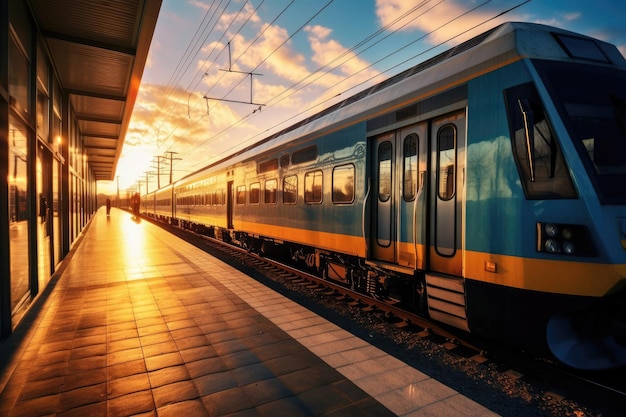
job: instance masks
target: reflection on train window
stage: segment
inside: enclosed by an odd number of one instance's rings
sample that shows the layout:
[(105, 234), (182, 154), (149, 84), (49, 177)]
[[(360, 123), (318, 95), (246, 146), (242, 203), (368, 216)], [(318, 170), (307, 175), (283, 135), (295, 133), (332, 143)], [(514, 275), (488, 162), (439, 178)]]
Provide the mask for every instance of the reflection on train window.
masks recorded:
[(298, 164), (312, 161), (317, 159), (318, 155), (318, 150), (316, 145), (312, 145), (293, 152), (291, 160), (293, 164)]
[(260, 183), (254, 183), (250, 185), (249, 194), (249, 204), (259, 204), (260, 202)]
[(273, 179), (265, 181), (264, 200), (266, 204), (276, 204), (277, 186), (277, 181), (276, 179)]
[(280, 166), (281, 168), (285, 168), (289, 166), (290, 162), (290, 156), (287, 152), (286, 154), (283, 154), (280, 158)]
[(246, 187), (244, 186), (239, 186), (237, 187), (236, 200), (236, 204), (241, 205), (245, 204), (246, 200)]
[(322, 202), (323, 175), (321, 170), (316, 170), (305, 174), (305, 185), (304, 195), (305, 203), (310, 204), (318, 204)]
[(545, 114), (544, 108), (534, 86), (530, 83), (509, 89), (506, 93), (513, 152), (526, 197), (533, 199), (577, 198), (576, 192), (556, 137)]
[(259, 173), (263, 173), (278, 169), (278, 159), (274, 158), (266, 161), (261, 162), (257, 164), (257, 172)]
[(418, 138), (417, 134), (413, 133), (404, 138), (403, 151), (404, 158), (403, 165), (403, 196), (405, 201), (410, 201), (414, 199), (416, 195), (418, 187), (418, 168), (417, 163), (418, 159), (417, 150)]
[(298, 177), (295, 175), (291, 176), (288, 176), (283, 179), (283, 204), (296, 204), (297, 200), (298, 188)]
[(384, 203), (390, 199), (392, 186), (391, 182), (392, 180), (392, 144), (388, 141), (380, 143), (378, 150), (378, 165), (379, 185), (378, 190), (379, 200)]
[(441, 200), (449, 200), (453, 198), (455, 193), (455, 178), (456, 156), (456, 130), (454, 125), (446, 125), (439, 130), (437, 139), (438, 147), (437, 163), (438, 167), (438, 195)]
[(354, 201), (355, 168), (353, 164), (347, 165), (340, 166), (333, 168), (332, 181), (332, 202), (339, 204), (348, 204)]

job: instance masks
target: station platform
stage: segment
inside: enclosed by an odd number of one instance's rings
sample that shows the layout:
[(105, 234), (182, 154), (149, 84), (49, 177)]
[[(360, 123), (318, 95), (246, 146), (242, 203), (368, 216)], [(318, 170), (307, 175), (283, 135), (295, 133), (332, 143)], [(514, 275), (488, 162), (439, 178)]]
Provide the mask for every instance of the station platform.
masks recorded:
[(208, 254), (155, 226), (114, 208), (109, 217), (101, 207), (51, 281), (8, 340), (0, 346), (0, 415), (9, 417), (40, 416), (268, 416), (496, 416), (491, 411), (344, 330)]

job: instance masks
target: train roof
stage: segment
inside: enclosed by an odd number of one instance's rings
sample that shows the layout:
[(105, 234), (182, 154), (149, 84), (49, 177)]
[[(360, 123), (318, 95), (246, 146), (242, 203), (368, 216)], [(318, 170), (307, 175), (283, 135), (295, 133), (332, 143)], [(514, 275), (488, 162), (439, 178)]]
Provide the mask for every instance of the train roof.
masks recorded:
[(387, 112), (413, 97), (413, 101), (431, 96), (457, 86), (487, 70), (523, 59), (534, 59), (598, 61), (586, 55), (591, 50), (601, 51), (606, 60), (606, 64), (626, 68), (626, 61), (614, 45), (577, 33), (545, 25), (521, 22), (507, 22), (489, 30), (440, 54), (364, 90), (276, 133), (180, 179), (177, 183), (184, 183), (204, 174), (206, 170), (247, 160), (274, 149), (278, 149), (293, 140), (311, 135), (319, 135), (335, 130), (339, 124), (343, 126), (358, 122), (372, 115)]

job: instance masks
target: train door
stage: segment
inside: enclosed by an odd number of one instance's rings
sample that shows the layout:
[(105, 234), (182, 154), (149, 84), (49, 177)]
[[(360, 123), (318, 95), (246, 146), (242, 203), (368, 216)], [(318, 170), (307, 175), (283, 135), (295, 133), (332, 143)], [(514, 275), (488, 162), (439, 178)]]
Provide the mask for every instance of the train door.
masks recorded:
[(431, 203), (429, 263), (429, 270), (440, 273), (458, 276), (463, 276), (462, 254), (463, 234), (462, 212), (463, 208), (465, 168), (464, 164), (465, 144), (465, 111), (443, 117), (432, 121), (431, 130), (431, 176), (430, 199)]
[(370, 236), (371, 257), (379, 261), (390, 263), (413, 269), (422, 264), (424, 257), (417, 243), (423, 240), (423, 222), (415, 221), (424, 215), (425, 199), (421, 192), (420, 173), (426, 170), (427, 123), (422, 123), (376, 137), (372, 144), (373, 163), (372, 170), (374, 181), (372, 185), (372, 200), (373, 226)]
[(227, 229), (234, 229), (233, 220), (233, 215), (234, 197), (235, 199), (234, 192), (234, 181), (228, 181), (227, 186), (227, 196), (226, 200), (227, 218)]
[(466, 306), (465, 287), (463, 271), (464, 223), (463, 225), (465, 165), (465, 111), (432, 120), (431, 124), (430, 139), (431, 159), (430, 163), (429, 214), (428, 267), (425, 275), (428, 312), (432, 318), (459, 328), (469, 331)]

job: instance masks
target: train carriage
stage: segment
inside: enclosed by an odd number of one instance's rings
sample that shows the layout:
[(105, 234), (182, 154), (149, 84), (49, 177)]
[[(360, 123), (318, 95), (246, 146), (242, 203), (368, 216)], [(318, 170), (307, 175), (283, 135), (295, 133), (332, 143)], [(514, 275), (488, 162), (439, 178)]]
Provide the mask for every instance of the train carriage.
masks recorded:
[(508, 22), (483, 34), (175, 183), (170, 220), (267, 255), (284, 254), (327, 277), (373, 296), (395, 300), (449, 325), (539, 352), (549, 352), (569, 366), (585, 369), (605, 369), (626, 364), (626, 61), (614, 46), (588, 37), (541, 25)]

